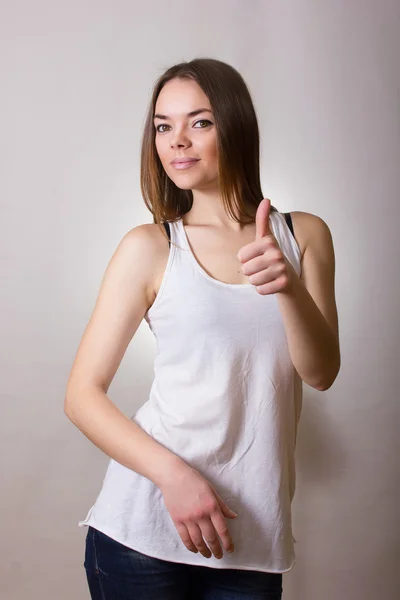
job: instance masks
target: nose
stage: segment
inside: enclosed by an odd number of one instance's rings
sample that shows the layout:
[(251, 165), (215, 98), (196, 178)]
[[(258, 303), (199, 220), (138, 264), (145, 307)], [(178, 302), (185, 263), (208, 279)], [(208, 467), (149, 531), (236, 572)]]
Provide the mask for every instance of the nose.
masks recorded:
[(190, 141), (186, 134), (185, 133), (182, 128), (180, 129), (175, 129), (172, 133), (170, 140), (171, 149), (172, 148), (176, 148), (189, 147), (190, 145)]

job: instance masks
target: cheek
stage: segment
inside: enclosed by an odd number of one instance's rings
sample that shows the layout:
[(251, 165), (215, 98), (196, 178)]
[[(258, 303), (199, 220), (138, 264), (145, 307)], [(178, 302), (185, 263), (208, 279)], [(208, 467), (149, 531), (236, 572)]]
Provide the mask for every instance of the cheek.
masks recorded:
[(156, 150), (159, 156), (161, 157), (163, 153), (162, 144), (160, 144), (160, 140), (157, 136), (155, 139), (155, 144)]
[(155, 141), (155, 148), (160, 160), (164, 167), (166, 166), (167, 160), (168, 159), (167, 155), (168, 149), (165, 143), (162, 142), (162, 139), (160, 142), (160, 138), (156, 138)]
[(207, 140), (204, 144), (200, 144), (199, 150), (202, 155), (208, 160), (206, 161), (211, 161), (213, 164), (216, 160), (218, 155), (217, 146), (217, 144), (215, 139), (211, 140)]
[(212, 145), (208, 150), (208, 160), (211, 168), (212, 165), (213, 170), (218, 171), (218, 151), (216, 145)]

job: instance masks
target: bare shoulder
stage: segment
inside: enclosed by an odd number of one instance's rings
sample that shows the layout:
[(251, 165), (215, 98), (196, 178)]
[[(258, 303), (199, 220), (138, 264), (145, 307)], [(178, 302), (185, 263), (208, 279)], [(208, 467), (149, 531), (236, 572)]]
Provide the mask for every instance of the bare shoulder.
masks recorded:
[(163, 233), (159, 225), (154, 223), (147, 223), (138, 226), (127, 232), (124, 238), (128, 247), (130, 246), (132, 251), (141, 261), (143, 271), (146, 276), (146, 288), (149, 308), (153, 303), (157, 294), (168, 260), (169, 252), (169, 247), (167, 238)]
[[(67, 386), (67, 395), (75, 395), (75, 390), (79, 390), (88, 385), (96, 385), (107, 391), (128, 345), (153, 301), (153, 282), (159, 260), (162, 244), (162, 233), (158, 226), (145, 224), (133, 228), (122, 237), (107, 266), (102, 280), (93, 312), (83, 335), (76, 355)], [(168, 250), (168, 242), (164, 239), (165, 245)]]
[(150, 307), (152, 300), (153, 281), (152, 276), (160, 244), (156, 230), (158, 226), (151, 224), (142, 224), (132, 228), (124, 234), (112, 256), (105, 273), (104, 279), (107, 287), (117, 289), (122, 295), (122, 287), (127, 296), (134, 294), (134, 298), (142, 297), (142, 306)]
[(311, 243), (315, 243), (318, 245), (332, 244), (332, 238), (330, 230), (326, 222), (320, 217), (311, 213), (299, 211), (294, 211), (290, 213), (292, 220), (295, 237), (300, 249), (302, 259), (308, 245)]
[(159, 252), (165, 251), (165, 245), (168, 251), (168, 244), (164, 234), (163, 234), (159, 225), (152, 223), (147, 223), (136, 226), (125, 234), (125, 238), (128, 240), (134, 240), (136, 241), (131, 243), (136, 243), (140, 245), (142, 250), (149, 251), (147, 254), (149, 257), (153, 257)]
[(329, 227), (323, 219), (313, 214), (294, 211), (292, 220), (295, 234), (301, 241), (303, 248), (301, 262), (301, 278), (306, 288), (339, 341), (339, 326), (335, 295), (335, 255), (333, 241)]

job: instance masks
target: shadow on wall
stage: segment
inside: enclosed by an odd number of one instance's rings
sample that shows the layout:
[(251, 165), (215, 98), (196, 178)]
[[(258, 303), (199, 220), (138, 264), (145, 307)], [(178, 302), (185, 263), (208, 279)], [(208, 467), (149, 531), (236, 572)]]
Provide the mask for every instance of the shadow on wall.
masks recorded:
[(296, 554), (296, 564), (293, 570), (286, 575), (284, 581), (285, 598), (289, 600), (293, 598), (303, 600), (310, 596), (310, 587), (307, 579), (315, 577), (312, 565), (306, 564), (308, 552), (307, 547), (307, 531), (326, 527), (325, 523), (321, 521), (323, 510), (319, 514), (316, 510), (319, 494), (323, 505), (327, 503), (327, 490), (329, 490), (329, 505), (332, 509), (336, 503), (335, 499), (340, 492), (336, 483), (342, 479), (342, 474), (347, 468), (347, 458), (341, 438), (340, 421), (335, 419), (336, 413), (329, 408), (329, 389), (325, 392), (315, 392), (304, 384), (303, 391), (303, 402), (298, 431), (296, 450), (296, 468), (297, 482), (295, 496), (293, 502), (293, 530), (294, 536), (300, 543), (295, 546)]

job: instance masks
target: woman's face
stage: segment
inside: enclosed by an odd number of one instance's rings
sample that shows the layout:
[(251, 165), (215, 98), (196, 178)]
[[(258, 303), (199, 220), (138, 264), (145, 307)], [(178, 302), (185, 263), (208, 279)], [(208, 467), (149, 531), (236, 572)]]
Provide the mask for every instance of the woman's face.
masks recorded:
[[(218, 169), (216, 127), (208, 98), (197, 83), (193, 80), (176, 78), (167, 82), (160, 92), (155, 106), (154, 124), (156, 131), (155, 142), (157, 151), (162, 164), (167, 174), (177, 187), (183, 189), (214, 190), (218, 184)], [(172, 161), (184, 158), (195, 160), (180, 164)], [(190, 115), (194, 110), (197, 114)]]

